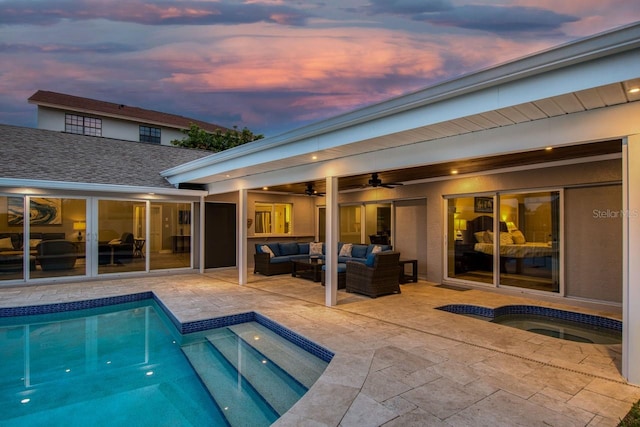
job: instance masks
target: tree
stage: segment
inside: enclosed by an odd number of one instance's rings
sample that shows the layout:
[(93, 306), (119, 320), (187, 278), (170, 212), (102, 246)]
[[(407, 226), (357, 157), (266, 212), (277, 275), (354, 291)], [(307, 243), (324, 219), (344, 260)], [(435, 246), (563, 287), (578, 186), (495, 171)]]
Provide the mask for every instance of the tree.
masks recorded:
[(239, 131), (235, 125), (233, 129), (219, 130), (219, 129), (214, 132), (208, 132), (200, 128), (197, 124), (191, 123), (189, 129), (182, 131), (186, 136), (181, 140), (172, 140), (171, 144), (182, 147), (202, 149), (217, 152), (223, 151), (233, 147), (264, 138), (262, 134), (255, 134), (245, 127)]

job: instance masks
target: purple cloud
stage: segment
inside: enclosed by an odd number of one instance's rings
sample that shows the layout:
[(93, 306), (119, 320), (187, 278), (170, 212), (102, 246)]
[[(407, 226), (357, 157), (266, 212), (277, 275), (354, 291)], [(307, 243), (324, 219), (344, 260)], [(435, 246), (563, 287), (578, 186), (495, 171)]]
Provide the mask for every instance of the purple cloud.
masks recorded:
[(20, 24), (43, 25), (53, 25), (64, 19), (77, 20), (103, 19), (111, 21), (128, 22), (148, 25), (226, 25), (264, 22), (297, 26), (304, 24), (309, 16), (299, 10), (288, 6), (265, 4), (210, 1), (162, 1), (158, 2), (141, 0), (121, 2), (99, 2), (88, 0), (71, 0), (61, 1), (39, 0), (26, 2), (21, 0), (15, 0), (0, 3), (0, 25), (16, 25)]
[(512, 7), (498, 6), (467, 5), (436, 13), (425, 13), (413, 16), (414, 20), (424, 21), (438, 25), (485, 31), (493, 33), (512, 33), (535, 32), (544, 32), (556, 30), (566, 23), (579, 21), (578, 17), (557, 13), (546, 9), (516, 6)]

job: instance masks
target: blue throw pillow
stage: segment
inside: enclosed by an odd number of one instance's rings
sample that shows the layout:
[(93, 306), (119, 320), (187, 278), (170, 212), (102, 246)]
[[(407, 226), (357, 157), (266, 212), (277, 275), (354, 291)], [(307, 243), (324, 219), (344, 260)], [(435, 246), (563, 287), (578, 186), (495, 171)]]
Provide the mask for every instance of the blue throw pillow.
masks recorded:
[(301, 254), (309, 254), (309, 252), (310, 246), (308, 242), (306, 243), (298, 243), (298, 253)]
[(281, 256), (279, 245), (277, 242), (273, 242), (275, 243), (267, 243), (267, 245), (272, 251), (276, 257), (279, 256)]
[(366, 258), (367, 254), (367, 245), (362, 245), (354, 244), (352, 247), (352, 251), (351, 256), (355, 258)]
[(366, 260), (365, 265), (369, 267), (373, 267), (375, 263), (376, 255), (375, 253), (371, 253), (367, 256)]
[(293, 242), (289, 243), (279, 243), (280, 254), (281, 256), (296, 255), (299, 253), (298, 244), (297, 242)]

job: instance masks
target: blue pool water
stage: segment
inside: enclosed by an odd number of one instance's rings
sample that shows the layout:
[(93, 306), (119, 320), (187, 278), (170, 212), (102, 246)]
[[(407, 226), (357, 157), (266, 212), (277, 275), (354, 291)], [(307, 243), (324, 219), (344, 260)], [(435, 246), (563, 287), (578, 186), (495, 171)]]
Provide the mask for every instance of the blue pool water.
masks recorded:
[(290, 408), (318, 378), (327, 366), (327, 361), (313, 355), (283, 337), (282, 327), (274, 331), (255, 321), (231, 324), (225, 327), (182, 335), (176, 329), (172, 319), (152, 299), (92, 309), (28, 316), (0, 317), (0, 426), (58, 425), (71, 426), (129, 425), (142, 426), (267, 426)]
[(539, 334), (569, 341), (598, 344), (620, 344), (622, 339), (622, 323), (618, 320), (599, 316), (556, 309), (547, 307), (526, 305), (510, 305), (499, 307), (493, 309), (484, 307), (466, 304), (452, 304), (437, 308), (441, 310), (489, 321)]

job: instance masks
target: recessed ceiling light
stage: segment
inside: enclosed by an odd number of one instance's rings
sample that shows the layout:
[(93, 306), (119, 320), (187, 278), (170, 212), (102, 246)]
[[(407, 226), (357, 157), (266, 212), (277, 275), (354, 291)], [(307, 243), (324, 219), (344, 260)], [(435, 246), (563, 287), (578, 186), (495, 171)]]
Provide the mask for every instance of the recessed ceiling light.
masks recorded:
[(455, 170), (451, 170), (451, 174), (456, 175), (454, 174), (458, 174), (458, 170), (454, 169)]
[(545, 151), (552, 151), (553, 149), (553, 147), (547, 147), (546, 146)]
[(628, 93), (633, 94), (640, 92), (640, 87), (633, 87), (628, 90)]

